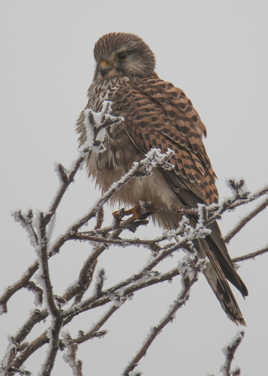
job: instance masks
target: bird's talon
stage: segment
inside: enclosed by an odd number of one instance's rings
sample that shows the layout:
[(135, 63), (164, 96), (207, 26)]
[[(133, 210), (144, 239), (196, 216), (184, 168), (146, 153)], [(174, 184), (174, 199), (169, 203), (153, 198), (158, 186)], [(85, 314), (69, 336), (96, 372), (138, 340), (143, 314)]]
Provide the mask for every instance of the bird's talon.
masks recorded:
[(127, 210), (123, 208), (113, 212), (112, 214), (117, 221), (121, 221), (123, 217), (127, 216), (131, 216), (128, 221), (137, 221), (135, 220), (141, 221), (145, 219), (150, 215), (153, 213), (152, 206), (150, 203), (142, 203), (141, 205), (139, 204), (136, 206)]
[(120, 222), (121, 220), (125, 215), (125, 210), (126, 209), (122, 208), (116, 211), (112, 212), (113, 217), (114, 215), (115, 220)]

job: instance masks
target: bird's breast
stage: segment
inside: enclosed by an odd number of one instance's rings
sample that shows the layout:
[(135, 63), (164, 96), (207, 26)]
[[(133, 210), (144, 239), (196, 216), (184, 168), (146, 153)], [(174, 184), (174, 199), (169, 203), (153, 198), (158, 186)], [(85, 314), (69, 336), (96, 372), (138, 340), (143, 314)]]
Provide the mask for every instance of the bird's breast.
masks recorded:
[[(166, 228), (175, 228), (178, 222), (178, 210), (180, 206), (178, 198), (170, 188), (159, 170), (155, 168), (150, 176), (135, 177), (113, 194), (111, 199), (111, 203), (126, 206), (136, 206), (140, 201), (150, 203), (154, 210), (153, 219), (162, 226)], [(88, 164), (88, 169), (89, 173), (95, 180), (98, 187), (104, 192), (114, 183), (120, 179), (131, 167), (134, 161), (140, 160), (143, 156), (138, 153), (130, 142), (116, 148), (111, 145), (105, 152), (101, 153), (92, 152)]]
[[(80, 133), (80, 144), (86, 139), (86, 127), (93, 126), (94, 139), (103, 143), (103, 148), (99, 149), (93, 147), (90, 157), (87, 162), (89, 175), (93, 177), (98, 187), (104, 192), (108, 190), (110, 186), (121, 178), (132, 166), (134, 161), (138, 161), (144, 158), (144, 154), (131, 139), (125, 126), (127, 119), (121, 121), (104, 128), (101, 133), (94, 128), (100, 126), (85, 122), (86, 116), (85, 111), (78, 123), (78, 130)], [(113, 194), (110, 202), (122, 205), (133, 206), (137, 205), (139, 201), (150, 202), (153, 206), (154, 212), (153, 219), (164, 227), (169, 228), (177, 227), (178, 219), (177, 209), (181, 206), (178, 198), (172, 190), (158, 169), (154, 169), (151, 176), (135, 177)], [(113, 79), (99, 84), (93, 84), (89, 90), (89, 101), (87, 107), (90, 111), (97, 112), (102, 111), (105, 101), (111, 101), (111, 109), (115, 108), (112, 101), (116, 101), (116, 113), (111, 112), (110, 115), (124, 118), (126, 103), (131, 107), (131, 102), (125, 101), (118, 103), (116, 95), (118, 87), (127, 84), (123, 79), (119, 82)]]

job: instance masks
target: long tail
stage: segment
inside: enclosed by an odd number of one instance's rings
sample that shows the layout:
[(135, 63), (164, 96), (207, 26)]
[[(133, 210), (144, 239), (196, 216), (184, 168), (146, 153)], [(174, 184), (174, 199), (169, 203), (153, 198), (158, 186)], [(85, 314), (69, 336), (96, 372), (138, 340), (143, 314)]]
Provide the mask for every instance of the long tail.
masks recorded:
[[(208, 263), (204, 273), (212, 289), (228, 317), (237, 324), (246, 325), (245, 321), (227, 280), (229, 280), (241, 293), (244, 297), (248, 295), (248, 290), (235, 269), (218, 226), (216, 222), (209, 226), (211, 234), (204, 239), (199, 239), (195, 241), (195, 244), (202, 257), (207, 257), (210, 262)], [(172, 172), (166, 171), (162, 172), (165, 178), (176, 195), (179, 203), (182, 208), (191, 208), (196, 207), (197, 203), (201, 201), (199, 196), (194, 193), (192, 187), (188, 187)], [(195, 224), (195, 219), (191, 218), (193, 224)]]
[(245, 321), (227, 280), (228, 279), (231, 283), (237, 287), (243, 296), (249, 295), (245, 285), (234, 268), (217, 224), (216, 223), (211, 226), (212, 234), (205, 239), (199, 239), (196, 244), (203, 257), (207, 256), (210, 262), (208, 263), (204, 272), (207, 280), (220, 303), (229, 318), (237, 324), (247, 325)]

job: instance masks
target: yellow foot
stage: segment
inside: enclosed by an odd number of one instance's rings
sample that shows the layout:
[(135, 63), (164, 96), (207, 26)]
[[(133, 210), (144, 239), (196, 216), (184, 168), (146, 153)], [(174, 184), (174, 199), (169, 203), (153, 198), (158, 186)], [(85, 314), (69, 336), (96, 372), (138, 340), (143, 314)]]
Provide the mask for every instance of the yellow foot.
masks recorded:
[(112, 213), (115, 219), (120, 221), (124, 216), (129, 216), (129, 215), (133, 216), (129, 219), (132, 220), (139, 220), (144, 219), (154, 212), (151, 203), (144, 202), (140, 202), (139, 204), (134, 207), (130, 209), (126, 210), (123, 208), (116, 211)]

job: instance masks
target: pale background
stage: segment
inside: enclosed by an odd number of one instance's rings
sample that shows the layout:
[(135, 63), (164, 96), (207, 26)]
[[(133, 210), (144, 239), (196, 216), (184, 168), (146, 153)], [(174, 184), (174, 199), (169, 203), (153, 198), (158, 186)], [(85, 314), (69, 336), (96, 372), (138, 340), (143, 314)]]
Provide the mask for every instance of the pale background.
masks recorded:
[[(45, 210), (53, 197), (58, 182), (53, 170), (55, 161), (59, 161), (68, 167), (77, 156), (77, 146), (74, 128), (77, 116), (86, 102), (86, 92), (94, 71), (92, 51), (95, 41), (105, 33), (113, 31), (133, 32), (144, 38), (156, 53), (157, 71), (161, 77), (183, 88), (193, 101), (208, 129), (207, 149), (219, 178), (218, 184), (222, 198), (229, 194), (224, 181), (229, 177), (244, 177), (251, 191), (267, 184), (267, 5), (267, 1), (224, 0), (153, 1), (27, 0), (2, 0), (0, 5), (1, 85), (1, 216), (1, 248), (0, 281), (1, 291), (18, 278), (35, 257), (24, 232), (13, 220), (9, 213), (16, 209), (38, 208)], [(145, 375), (203, 375), (218, 371), (223, 361), (222, 347), (239, 331), (224, 315), (205, 281), (201, 278), (193, 290), (190, 300), (152, 346), (140, 367)], [(78, 355), (84, 362), (85, 375), (119, 375), (140, 346), (149, 329), (161, 318), (176, 295), (179, 287), (178, 282), (140, 293), (104, 326), (110, 331), (105, 339), (92, 341), (81, 346)], [(237, 352), (235, 363), (241, 366), (243, 375), (266, 374), (268, 329), (267, 275), (268, 255), (242, 264), (239, 272), (249, 287), (249, 296), (245, 301), (237, 294), (239, 303), (248, 323), (245, 340)], [(86, 211), (98, 195), (84, 174), (80, 174), (79, 180), (66, 197), (57, 220), (56, 234)], [(53, 261), (52, 278), (58, 294), (74, 280), (77, 271), (90, 248), (78, 245), (70, 247)], [(139, 265), (149, 257), (146, 251), (121, 250), (113, 249), (104, 262), (108, 273), (107, 286), (121, 279), (130, 270), (139, 270)], [(234, 256), (258, 249), (267, 244), (267, 211), (253, 221), (230, 245), (230, 253)], [(30, 293), (20, 293), (10, 301), (8, 314), (0, 317), (0, 356), (4, 351), (8, 334), (12, 335), (23, 322), (23, 315), (28, 311), (33, 299)], [(87, 330), (98, 317), (90, 311), (76, 320), (74, 334), (79, 329)], [(243, 210), (234, 215), (227, 215), (221, 226), (225, 234), (242, 216)], [(33, 357), (26, 365), (36, 373), (42, 360), (43, 353)], [(71, 375), (71, 370), (60, 360), (52, 374)], [(151, 228), (148, 237), (158, 232), (158, 228)]]

